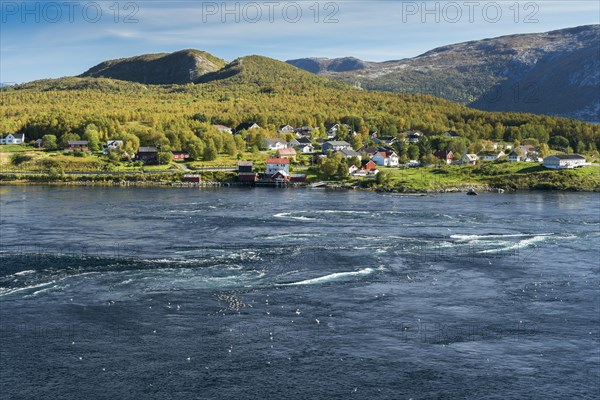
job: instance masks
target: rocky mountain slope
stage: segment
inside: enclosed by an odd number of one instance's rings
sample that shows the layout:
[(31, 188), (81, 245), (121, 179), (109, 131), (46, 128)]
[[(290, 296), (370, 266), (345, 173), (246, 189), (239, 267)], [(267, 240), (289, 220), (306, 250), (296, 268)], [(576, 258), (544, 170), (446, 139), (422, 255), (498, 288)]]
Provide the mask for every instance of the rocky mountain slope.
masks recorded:
[(382, 62), (368, 62), (352, 58), (333, 59), (307, 58), (287, 61), (289, 63), (305, 70), (368, 89), (412, 93), (426, 93), (462, 103), (479, 109), (493, 111), (513, 111), (564, 116), (594, 122), (600, 122), (600, 25), (591, 25), (542, 33), (511, 35), (444, 46), (434, 49), (414, 58)]

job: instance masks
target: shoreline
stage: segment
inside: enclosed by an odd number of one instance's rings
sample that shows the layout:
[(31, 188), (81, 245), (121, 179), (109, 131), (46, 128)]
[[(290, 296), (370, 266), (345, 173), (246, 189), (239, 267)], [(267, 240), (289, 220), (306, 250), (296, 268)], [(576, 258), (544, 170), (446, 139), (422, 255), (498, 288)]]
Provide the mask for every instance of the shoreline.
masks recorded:
[(496, 187), (489, 185), (464, 185), (441, 188), (423, 189), (388, 187), (364, 187), (339, 183), (328, 183), (318, 188), (311, 188), (309, 184), (291, 184), (255, 185), (233, 181), (209, 181), (198, 183), (194, 183), (167, 181), (86, 181), (76, 180), (72, 181), (54, 180), (42, 181), (20, 180), (0, 180), (0, 186), (68, 186), (91, 187), (153, 187), (199, 189), (206, 188), (262, 188), (295, 189), (327, 190), (342, 191), (362, 191), (378, 193), (389, 193), (411, 195), (444, 194), (451, 193), (506, 193), (524, 191), (588, 193), (600, 193), (600, 187), (590, 191), (582, 188), (568, 188), (564, 189), (525, 187), (516, 188), (506, 187)]

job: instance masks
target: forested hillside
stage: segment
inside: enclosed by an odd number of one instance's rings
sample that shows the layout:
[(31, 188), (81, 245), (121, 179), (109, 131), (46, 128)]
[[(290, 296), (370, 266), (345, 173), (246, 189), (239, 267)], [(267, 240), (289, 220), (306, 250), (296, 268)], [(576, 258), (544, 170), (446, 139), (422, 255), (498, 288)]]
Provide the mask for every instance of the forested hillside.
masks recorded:
[(369, 131), (377, 130), (384, 135), (395, 135), (405, 130), (416, 129), (430, 136), (452, 129), (471, 142), (483, 139), (498, 139), (510, 142), (532, 138), (546, 144), (552, 137), (565, 138), (566, 144), (576, 151), (595, 151), (600, 144), (600, 127), (570, 119), (517, 113), (493, 113), (474, 110), (459, 104), (426, 95), (411, 95), (359, 90), (345, 84), (314, 75), (282, 62), (259, 56), (251, 56), (238, 59), (216, 72), (203, 75), (203, 83), (180, 85), (148, 85), (104, 78), (68, 78), (38, 81), (3, 89), (0, 112), (0, 132), (24, 132), (28, 139), (37, 139), (47, 134), (56, 135), (58, 139), (66, 135), (70, 138), (82, 137), (95, 142), (110, 139), (124, 139), (133, 151), (140, 145), (159, 145), (169, 149), (194, 148), (200, 153), (206, 146), (214, 146), (218, 152), (235, 141), (230, 135), (218, 133), (211, 124), (221, 124), (233, 127), (244, 121), (252, 120), (265, 129), (252, 132), (246, 139), (257, 145), (262, 137), (275, 135), (277, 126), (281, 124), (316, 126), (323, 135), (325, 123), (342, 121), (351, 125), (361, 134), (357, 142), (366, 142)]

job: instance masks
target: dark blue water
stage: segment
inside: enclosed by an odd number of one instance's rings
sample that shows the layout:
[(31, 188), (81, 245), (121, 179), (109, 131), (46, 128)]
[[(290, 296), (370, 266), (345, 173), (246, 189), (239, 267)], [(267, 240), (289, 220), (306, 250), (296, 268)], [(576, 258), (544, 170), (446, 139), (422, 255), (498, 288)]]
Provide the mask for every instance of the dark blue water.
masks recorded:
[(0, 301), (0, 397), (10, 399), (177, 399), (181, 398), (316, 399), (417, 399), (440, 398), (498, 399), (598, 398), (600, 388), (600, 196), (596, 194), (554, 193), (412, 196), (313, 190), (232, 189), (220, 190), (130, 188), (0, 187), (1, 240)]

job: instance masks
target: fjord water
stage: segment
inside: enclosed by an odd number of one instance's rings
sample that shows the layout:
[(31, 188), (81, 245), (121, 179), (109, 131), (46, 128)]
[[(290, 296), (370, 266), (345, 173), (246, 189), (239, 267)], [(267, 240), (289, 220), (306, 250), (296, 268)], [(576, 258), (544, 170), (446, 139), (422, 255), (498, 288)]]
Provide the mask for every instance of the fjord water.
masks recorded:
[(37, 187), (0, 187), (1, 240), (0, 301), (0, 392), (3, 398), (86, 399), (195, 398), (382, 399), (467, 398), (595, 398), (600, 391), (599, 194), (543, 193), (414, 196), (317, 190), (233, 189), (91, 188)]

